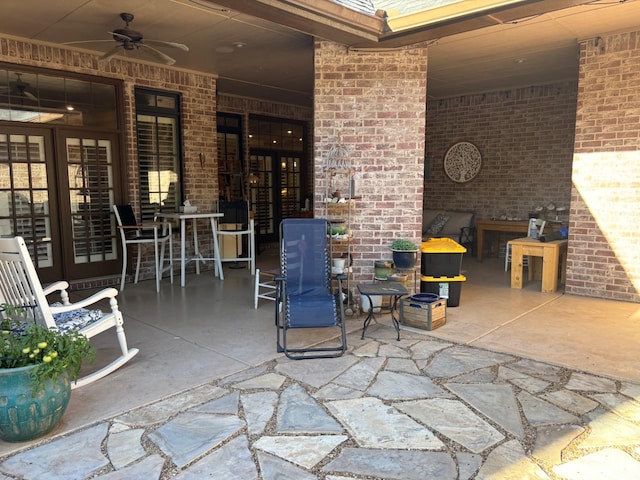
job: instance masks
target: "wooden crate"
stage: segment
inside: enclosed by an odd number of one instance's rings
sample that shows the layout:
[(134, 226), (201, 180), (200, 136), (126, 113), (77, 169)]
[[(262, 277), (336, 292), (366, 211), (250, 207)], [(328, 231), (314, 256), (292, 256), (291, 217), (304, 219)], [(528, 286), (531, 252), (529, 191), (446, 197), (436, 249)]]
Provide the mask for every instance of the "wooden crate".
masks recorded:
[(430, 303), (422, 302), (416, 302), (410, 297), (401, 299), (400, 308), (400, 322), (408, 326), (429, 330), (433, 330), (445, 324), (446, 322), (446, 315), (447, 301), (444, 297)]

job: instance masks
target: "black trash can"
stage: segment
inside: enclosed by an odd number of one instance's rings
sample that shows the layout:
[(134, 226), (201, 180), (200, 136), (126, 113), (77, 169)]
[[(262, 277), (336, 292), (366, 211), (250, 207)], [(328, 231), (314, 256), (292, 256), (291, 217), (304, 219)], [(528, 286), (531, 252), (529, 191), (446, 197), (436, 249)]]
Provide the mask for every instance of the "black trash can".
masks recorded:
[(451, 277), (439, 277), (427, 276), (421, 275), (420, 290), (423, 293), (431, 293), (447, 299), (447, 307), (455, 307), (459, 306), (460, 300), (462, 283), (466, 281), (466, 277), (462, 275), (459, 275)]

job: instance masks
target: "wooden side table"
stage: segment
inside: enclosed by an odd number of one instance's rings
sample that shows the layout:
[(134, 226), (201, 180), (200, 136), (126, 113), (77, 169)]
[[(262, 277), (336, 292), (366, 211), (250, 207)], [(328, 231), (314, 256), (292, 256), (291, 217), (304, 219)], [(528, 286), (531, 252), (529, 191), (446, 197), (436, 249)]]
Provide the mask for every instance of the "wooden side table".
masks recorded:
[[(566, 276), (566, 263), (568, 242), (566, 239), (547, 242), (542, 242), (536, 239), (528, 238), (518, 238), (508, 242), (511, 248), (512, 255), (511, 272), (511, 288), (516, 288), (521, 289), (523, 285), (523, 256), (538, 257), (542, 257), (542, 269), (541, 276), (543, 293), (552, 293), (556, 291), (558, 287), (558, 277), (560, 272), (561, 278), (561, 282), (564, 283)], [(530, 261), (528, 271), (529, 280), (532, 280), (537, 267), (534, 262)], [(561, 269), (559, 273), (558, 268)]]

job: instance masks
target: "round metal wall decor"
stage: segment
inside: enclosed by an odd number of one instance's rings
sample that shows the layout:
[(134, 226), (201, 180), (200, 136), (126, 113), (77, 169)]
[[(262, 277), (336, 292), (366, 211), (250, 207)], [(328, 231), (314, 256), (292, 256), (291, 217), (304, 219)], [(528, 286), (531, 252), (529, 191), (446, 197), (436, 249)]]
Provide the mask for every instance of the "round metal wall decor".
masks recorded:
[(444, 157), (444, 170), (447, 176), (455, 182), (462, 183), (470, 181), (478, 175), (480, 171), (482, 162), (481, 155), (477, 147), (473, 144), (469, 142), (458, 142), (449, 148)]

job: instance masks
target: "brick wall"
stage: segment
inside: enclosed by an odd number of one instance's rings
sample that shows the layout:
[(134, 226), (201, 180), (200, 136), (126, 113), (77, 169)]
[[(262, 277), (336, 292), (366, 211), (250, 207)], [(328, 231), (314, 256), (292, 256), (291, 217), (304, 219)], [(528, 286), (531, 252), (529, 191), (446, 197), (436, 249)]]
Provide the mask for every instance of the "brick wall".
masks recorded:
[(584, 41), (581, 46), (578, 102), (575, 137), (575, 150), (573, 166), (573, 187), (571, 193), (571, 214), (566, 291), (574, 294), (636, 302), (640, 301), (640, 232), (637, 227), (640, 219), (640, 32), (631, 32)]
[(328, 151), (338, 141), (348, 149), (355, 174), (357, 199), (351, 216), (353, 272), (353, 282), (372, 280), (375, 260), (391, 258), (390, 243), (395, 238), (402, 237), (420, 241), (423, 186), (423, 162), (424, 156), (427, 54), (426, 48), (409, 48), (383, 52), (350, 50), (343, 45), (318, 40), (315, 45), (315, 89), (314, 93), (315, 137), (314, 141), (315, 187), (315, 217), (327, 216), (323, 203), (328, 179), (323, 169)]
[[(426, 149), (430, 173), (425, 180), (424, 207), (465, 211), (474, 210), (477, 218), (507, 217), (526, 218), (533, 207), (551, 204), (569, 207), (571, 187), (571, 171), (577, 90), (576, 84), (572, 82), (428, 101), (427, 107), (427, 130)], [(443, 160), (448, 148), (460, 141), (468, 141), (476, 145), (482, 156), (482, 169), (477, 177), (466, 183), (454, 183), (444, 173)]]
[[(129, 201), (136, 207), (139, 203), (138, 192), (138, 172), (135, 127), (134, 86), (137, 86), (181, 93), (182, 107), (185, 196), (196, 205), (209, 209), (218, 197), (217, 175), (216, 116), (216, 76), (169, 67), (154, 63), (142, 62), (120, 57), (116, 57), (107, 63), (99, 62), (96, 55), (72, 49), (59, 48), (35, 42), (0, 36), (0, 61), (12, 63), (119, 79), (123, 81), (125, 122), (123, 126), (125, 141), (124, 146), (129, 197)], [(153, 268), (153, 250), (145, 257), (144, 266), (141, 270), (141, 278), (153, 278), (155, 274)], [(95, 280), (86, 285), (104, 285), (103, 280)], [(199, 156), (202, 152), (206, 160), (204, 166), (200, 165)], [(211, 237), (202, 239), (207, 247)]]

